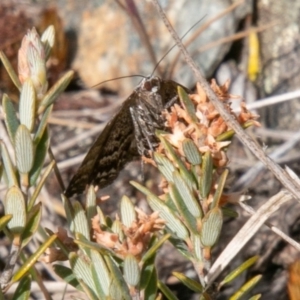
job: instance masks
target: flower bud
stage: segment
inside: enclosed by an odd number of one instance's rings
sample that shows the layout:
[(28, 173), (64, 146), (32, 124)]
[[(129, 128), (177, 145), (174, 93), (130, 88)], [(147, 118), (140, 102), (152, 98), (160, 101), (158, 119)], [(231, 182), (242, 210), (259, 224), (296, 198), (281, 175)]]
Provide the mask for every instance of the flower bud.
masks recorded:
[(48, 85), (46, 77), (46, 67), (45, 54), (44, 47), (37, 32), (35, 28), (29, 30), (23, 39), (21, 47), (18, 54), (18, 68), (19, 78), (22, 84), (25, 82), (27, 78), (30, 78), (34, 86), (38, 99), (40, 99), (45, 95)]

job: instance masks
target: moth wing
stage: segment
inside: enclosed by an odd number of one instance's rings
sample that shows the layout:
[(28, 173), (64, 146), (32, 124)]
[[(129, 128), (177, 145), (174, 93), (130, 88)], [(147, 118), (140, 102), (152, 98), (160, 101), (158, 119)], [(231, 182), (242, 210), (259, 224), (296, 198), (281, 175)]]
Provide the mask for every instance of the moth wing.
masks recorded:
[(127, 163), (138, 157), (138, 153), (134, 137), (134, 129), (129, 108), (136, 103), (136, 92), (133, 92), (123, 104), (120, 110), (106, 126), (93, 145), (87, 154), (78, 170), (70, 182), (65, 192), (66, 197), (70, 197), (75, 194), (83, 193), (87, 185), (91, 185), (92, 184), (101, 188), (110, 184), (118, 175), (125, 165)]

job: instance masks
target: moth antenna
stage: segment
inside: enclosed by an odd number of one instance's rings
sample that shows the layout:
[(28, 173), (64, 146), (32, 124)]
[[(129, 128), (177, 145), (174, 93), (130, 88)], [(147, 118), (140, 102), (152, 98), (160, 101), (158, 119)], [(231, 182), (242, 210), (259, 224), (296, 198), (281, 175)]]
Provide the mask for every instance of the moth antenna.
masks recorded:
[(129, 75), (127, 76), (122, 76), (106, 80), (99, 83), (91, 87), (92, 88), (94, 88), (98, 86), (103, 84), (104, 83), (116, 80), (127, 78), (135, 77), (139, 77), (146, 78), (146, 76), (140, 75)]
[[(152, 77), (155, 71), (158, 67), (159, 65), (166, 56), (177, 46), (176, 42), (163, 56), (157, 63), (154, 69), (151, 74), (151, 78)], [(192, 27), (188, 29), (188, 31), (184, 33), (184, 35), (179, 39), (182, 40), (183, 40), (186, 35), (195, 27), (206, 17), (206, 15), (204, 16), (197, 21)]]

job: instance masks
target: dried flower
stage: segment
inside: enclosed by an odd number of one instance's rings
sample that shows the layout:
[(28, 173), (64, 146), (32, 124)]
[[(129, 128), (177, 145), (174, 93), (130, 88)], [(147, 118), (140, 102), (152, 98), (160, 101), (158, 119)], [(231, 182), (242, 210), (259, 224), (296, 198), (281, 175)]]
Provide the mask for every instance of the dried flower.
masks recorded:
[(131, 254), (138, 258), (140, 258), (144, 252), (148, 249), (149, 242), (151, 238), (154, 233), (163, 229), (165, 224), (165, 221), (159, 218), (157, 212), (153, 213), (150, 215), (145, 214), (144, 212), (136, 208), (137, 214), (137, 220), (132, 223), (130, 227), (122, 226), (124, 237), (125, 238), (121, 238), (118, 234), (107, 231), (101, 229), (98, 216), (95, 216), (92, 221), (93, 236), (96, 242), (114, 251), (119, 257), (124, 258), (126, 255)]

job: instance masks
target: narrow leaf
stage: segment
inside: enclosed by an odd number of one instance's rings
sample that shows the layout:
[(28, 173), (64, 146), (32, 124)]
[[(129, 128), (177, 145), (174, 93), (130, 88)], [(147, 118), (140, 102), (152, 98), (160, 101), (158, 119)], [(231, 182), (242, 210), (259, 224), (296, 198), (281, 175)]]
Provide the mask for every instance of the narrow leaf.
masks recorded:
[(196, 218), (198, 218), (202, 217), (202, 211), (197, 200), (192, 192), (192, 191), (185, 181), (183, 179), (179, 173), (180, 172), (175, 171), (173, 174), (173, 178), (174, 184), (178, 192), (182, 198), (186, 205), (186, 206), (191, 214)]
[(179, 219), (174, 213), (174, 212), (169, 209), (158, 197), (154, 196), (147, 196), (147, 199), (149, 204), (153, 211), (158, 211), (161, 218), (165, 220), (167, 223), (167, 227), (180, 238), (184, 240), (189, 236), (188, 232), (186, 228)]
[(174, 165), (168, 158), (161, 154), (156, 152), (154, 152), (154, 159), (161, 174), (165, 177), (168, 182), (173, 182), (173, 177), (172, 175), (175, 170), (176, 170)]
[(8, 227), (13, 233), (18, 234), (16, 233), (21, 234), (23, 231), (25, 227), (26, 223), (26, 210), (25, 199), (22, 192), (21, 191), (18, 187), (14, 186), (7, 191), (4, 202), (5, 209), (5, 213), (13, 215), (13, 216), (9, 223), (8, 222)]
[(47, 152), (49, 145), (49, 143), (48, 130), (45, 130), (43, 135), (41, 139), (36, 147), (34, 162), (34, 163), (29, 175), (30, 177), (30, 185), (35, 185), (39, 175), (43, 167)]
[(5, 173), (7, 177), (8, 182), (8, 186), (9, 188), (13, 186), (18, 186), (18, 183), (17, 178), (15, 173), (15, 169), (12, 163), (6, 147), (4, 143), (0, 140), (0, 147), (3, 164)]
[(57, 235), (53, 234), (55, 235), (50, 236), (37, 250), (34, 254), (29, 257), (22, 265), (18, 271), (16, 272), (12, 278), (11, 282), (13, 283), (19, 281), (22, 277), (26, 275), (30, 268), (34, 265), (41, 255), (45, 252), (47, 248), (49, 248), (52, 243), (54, 242), (57, 237)]
[(169, 300), (178, 300), (178, 299), (172, 292), (163, 282), (159, 281), (158, 282), (158, 287), (165, 297)]
[(254, 288), (255, 285), (259, 282), (262, 277), (262, 275), (258, 275), (254, 277), (246, 282), (234, 295), (229, 298), (231, 300), (236, 300), (240, 299), (246, 295), (250, 290)]
[(208, 152), (206, 152), (203, 158), (202, 165), (202, 175), (200, 178), (200, 193), (202, 198), (206, 198), (208, 195), (211, 189), (212, 180), (213, 164), (211, 154), (208, 150)]
[(243, 272), (251, 266), (256, 263), (256, 262), (259, 258), (259, 256), (254, 256), (250, 258), (242, 264), (232, 271), (220, 282), (219, 287), (221, 287), (226, 284), (232, 281), (236, 278)]
[(140, 278), (140, 272), (139, 265), (137, 260), (133, 255), (129, 254), (125, 257), (124, 262), (124, 268), (123, 266), (124, 272), (124, 277), (126, 281), (130, 286), (134, 286), (135, 287), (139, 284)]
[(109, 256), (105, 256), (105, 258), (107, 265), (110, 270), (113, 279), (112, 284), (116, 285), (117, 289), (121, 291), (124, 299), (127, 300), (132, 300), (131, 295), (130, 297), (130, 292), (126, 283), (120, 270), (115, 263)]
[(203, 289), (202, 285), (198, 282), (185, 276), (184, 274), (176, 272), (172, 272), (172, 276), (173, 275), (180, 280), (183, 284), (196, 293), (200, 293), (204, 290)]
[(197, 123), (198, 121), (195, 112), (195, 107), (193, 103), (186, 92), (182, 87), (178, 86), (178, 96), (179, 94), (180, 101), (185, 108), (189, 116), (194, 123)]
[(157, 273), (155, 267), (153, 267), (149, 277), (148, 283), (146, 287), (144, 292), (145, 298), (145, 299), (150, 300), (154, 300), (158, 298), (156, 298), (157, 292), (157, 280), (158, 282)]
[(194, 142), (190, 139), (185, 139), (182, 144), (182, 147), (185, 155), (188, 161), (193, 165), (200, 165), (202, 161), (202, 158), (200, 153), (197, 147)]
[(51, 53), (51, 51), (54, 45), (55, 39), (55, 29), (53, 25), (51, 25), (47, 27), (47, 28), (43, 33), (41, 37), (41, 42), (43, 43), (45, 52), (45, 60), (46, 62), (49, 58)]
[(79, 282), (71, 269), (62, 265), (55, 264), (54, 266), (53, 264), (53, 268), (56, 274), (59, 276), (66, 282), (77, 289), (77, 290), (82, 291), (82, 289)]
[(130, 227), (135, 220), (136, 222), (136, 214), (134, 206), (132, 203), (132, 202), (127, 196), (123, 196), (121, 200), (120, 206), (120, 210), (121, 218), (122, 222), (125, 226)]
[(10, 62), (7, 58), (3, 51), (0, 51), (0, 58), (5, 68), (17, 89), (20, 91), (22, 86), (19, 79)]
[(29, 299), (30, 293), (31, 282), (31, 278), (30, 276), (26, 276), (20, 281), (16, 290), (13, 296), (12, 300), (25, 300)]
[(0, 218), (0, 230), (1, 232), (12, 218), (14, 216), (11, 214), (6, 214)]
[(211, 209), (216, 207), (219, 206), (219, 202), (223, 193), (223, 192), (225, 185), (227, 177), (229, 172), (228, 169), (225, 169), (220, 177), (220, 178), (218, 182), (218, 186), (216, 191), (214, 195), (213, 202), (212, 202), (210, 207)]
[(88, 223), (85, 213), (85, 212), (81, 204), (77, 201), (75, 201), (73, 205), (74, 213), (74, 219), (73, 219), (75, 231), (75, 235), (79, 234), (83, 235), (85, 239), (90, 240), (90, 235)]
[(70, 264), (75, 275), (79, 282), (83, 281), (92, 292), (96, 294), (97, 293), (95, 285), (92, 274), (91, 267), (92, 263), (89, 258), (85, 255), (80, 256), (72, 252), (71, 254), (70, 252), (69, 258)]
[(20, 97), (19, 108), (20, 122), (21, 124), (26, 126), (29, 132), (32, 132), (34, 126), (35, 118), (35, 114), (36, 96), (34, 87), (31, 80), (29, 79), (25, 81), (25, 82), (22, 86), (21, 94)]
[(53, 105), (50, 105), (45, 111), (43, 115), (42, 116), (41, 120), (39, 122), (38, 128), (35, 134), (34, 139), (34, 144), (37, 145), (38, 145), (43, 138), (44, 136), (44, 134), (47, 128), (48, 122), (48, 120), (52, 111), (53, 107)]
[(171, 184), (169, 186), (169, 193), (171, 197), (173, 202), (175, 203), (178, 211), (184, 220), (185, 224), (191, 232), (195, 233), (196, 234), (198, 233), (197, 222), (196, 218), (193, 216), (187, 206), (188, 205), (183, 199), (178, 191), (177, 187), (175, 185)]
[(18, 169), (20, 173), (25, 174), (29, 173), (33, 165), (34, 159), (34, 149), (33, 144), (30, 133), (28, 129), (25, 125), (20, 125), (18, 129), (17, 130), (15, 137), (15, 147), (16, 163), (17, 169)]
[(200, 234), (201, 242), (204, 247), (212, 247), (216, 242), (220, 234), (223, 222), (223, 218), (221, 209), (217, 208), (214, 208), (206, 214), (202, 221), (202, 229)]
[(97, 280), (97, 284), (101, 285), (101, 291), (102, 289), (104, 295), (108, 297), (109, 295), (111, 280), (111, 275), (103, 258), (97, 251), (92, 250), (91, 253), (91, 260), (92, 260), (95, 272), (95, 276)]
[(188, 170), (185, 165), (183, 161), (178, 156), (170, 143), (164, 138), (162, 133), (159, 132), (161, 131), (157, 131), (156, 133), (158, 137), (161, 141), (164, 147), (169, 153), (172, 158), (177, 165), (181, 173), (187, 178), (189, 182), (195, 183), (194, 177), (192, 175)]
[(52, 161), (46, 168), (37, 185), (29, 201), (28, 206), (28, 210), (30, 210), (33, 206), (42, 188), (45, 184), (46, 180), (48, 177), (50, 173), (54, 167), (55, 163), (55, 161)]
[(31, 209), (27, 216), (27, 218), (28, 220), (23, 233), (22, 234), (22, 247), (23, 249), (25, 245), (27, 245), (33, 235), (37, 230), (39, 226), (41, 218), (42, 211), (42, 207), (41, 203), (39, 203)]
[(11, 142), (14, 146), (15, 136), (16, 132), (20, 123), (17, 117), (15, 109), (12, 102), (6, 94), (4, 94), (2, 100), (2, 105), (4, 113), (4, 118), (6, 126), (10, 139)]
[(38, 114), (42, 113), (48, 106), (52, 105), (59, 95), (63, 92), (70, 82), (74, 74), (74, 71), (68, 71), (62, 78), (57, 81), (47, 93), (43, 99), (38, 110)]
[(90, 230), (91, 226), (92, 218), (96, 216), (97, 214), (97, 209), (96, 196), (95, 189), (93, 185), (91, 185), (88, 190), (86, 197), (86, 212), (88, 224), (88, 227)]
[(141, 262), (145, 263), (146, 261), (150, 259), (154, 256), (155, 256), (158, 250), (165, 242), (166, 241), (171, 237), (171, 234), (167, 234), (162, 237), (149, 249), (148, 250), (143, 256)]

